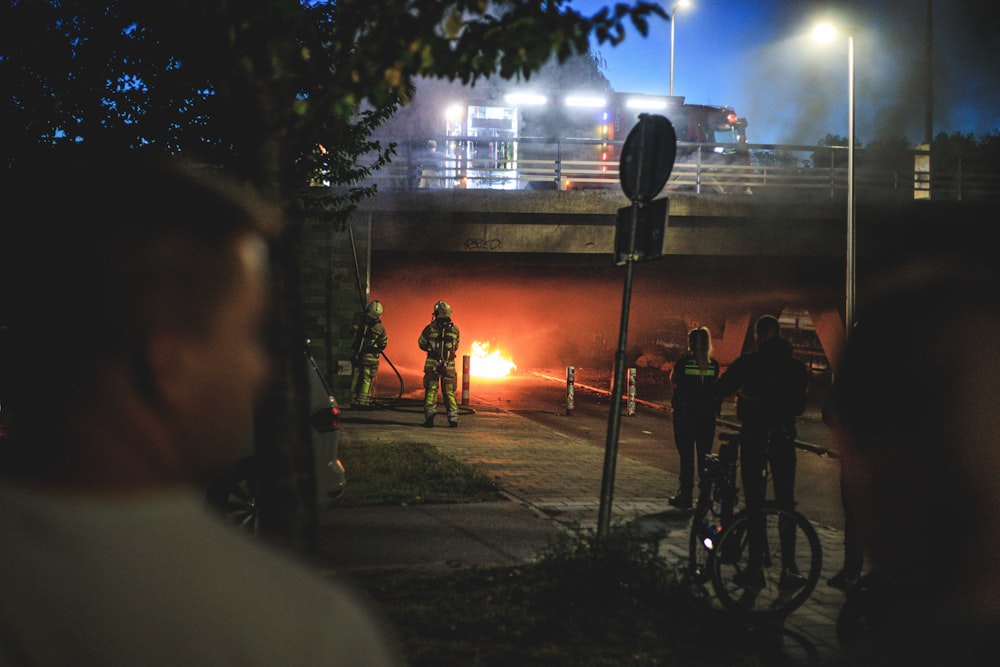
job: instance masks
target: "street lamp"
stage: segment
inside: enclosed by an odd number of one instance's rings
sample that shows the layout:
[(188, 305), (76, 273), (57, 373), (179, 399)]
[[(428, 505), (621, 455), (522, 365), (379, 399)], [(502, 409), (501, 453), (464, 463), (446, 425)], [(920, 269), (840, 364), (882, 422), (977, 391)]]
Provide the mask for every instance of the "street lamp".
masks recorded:
[[(847, 228), (845, 304), (845, 334), (848, 338), (854, 323), (855, 305), (856, 244), (855, 225), (855, 194), (854, 190), (855, 180), (854, 170), (855, 164), (855, 75), (854, 34), (847, 33), (848, 45), (848, 151), (847, 216), (846, 220)], [(830, 41), (838, 32), (831, 24), (821, 23), (814, 27), (812, 36), (822, 41)]]
[(673, 97), (674, 91), (674, 46), (675, 24), (675, 14), (678, 8), (682, 7), (686, 7), (690, 5), (690, 0), (679, 0), (673, 7), (670, 14), (670, 50), (669, 73), (669, 95)]

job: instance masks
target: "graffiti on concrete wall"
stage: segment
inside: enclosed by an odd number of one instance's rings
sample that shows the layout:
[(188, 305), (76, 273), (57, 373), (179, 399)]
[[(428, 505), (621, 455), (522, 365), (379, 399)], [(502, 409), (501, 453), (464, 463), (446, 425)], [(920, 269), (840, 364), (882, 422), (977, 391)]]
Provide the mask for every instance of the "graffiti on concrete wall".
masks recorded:
[(484, 238), (473, 238), (471, 237), (466, 239), (465, 244), (465, 249), (475, 251), (498, 251), (502, 249), (502, 241), (496, 238), (492, 239)]

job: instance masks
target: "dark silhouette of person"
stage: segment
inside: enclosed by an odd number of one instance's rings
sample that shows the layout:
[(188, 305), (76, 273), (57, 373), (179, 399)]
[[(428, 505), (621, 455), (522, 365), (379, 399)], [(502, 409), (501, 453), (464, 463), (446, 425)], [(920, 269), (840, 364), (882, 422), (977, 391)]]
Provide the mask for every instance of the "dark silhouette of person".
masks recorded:
[[(808, 382), (808, 370), (804, 362), (794, 357), (791, 344), (780, 335), (779, 319), (771, 315), (763, 315), (754, 324), (755, 350), (744, 353), (730, 365), (715, 386), (716, 395), (722, 397), (738, 393), (737, 410), (742, 432), (740, 457), (741, 475), (748, 512), (762, 507), (766, 497), (767, 470), (770, 466), (775, 499), (780, 507), (791, 510), (795, 508), (794, 488), (796, 463), (795, 440), (797, 434), (795, 419), (804, 412)], [(794, 551), (786, 547), (783, 551), (782, 585), (787, 588), (800, 585), (802, 578), (794, 563)], [(751, 548), (751, 567), (741, 573), (741, 584), (763, 585), (763, 572), (754, 567), (762, 551)], [(758, 530), (751, 530), (750, 539), (758, 544), (762, 542)]]
[[(827, 584), (832, 587), (846, 592), (854, 587), (861, 576), (864, 566), (864, 550), (858, 534), (853, 505), (850, 498), (847, 480), (848, 470), (841, 456), (840, 463), (840, 473), (839, 488), (844, 521), (843, 538), (844, 542), (843, 557), (843, 565), (839, 571), (828, 579)], [(827, 425), (833, 426), (833, 409), (832, 404), (835, 389), (831, 386), (823, 403), (822, 418)]]
[(849, 474), (844, 476), (853, 515), (872, 568), (849, 593), (837, 625), (846, 644), (843, 665), (916, 665), (973, 664), (993, 652), (1000, 627), (1000, 574), (995, 564), (1000, 554), (1000, 424), (994, 404), (1000, 392), (1000, 293), (995, 269), (973, 257), (936, 251), (892, 262), (886, 270), (872, 276), (872, 293), (861, 306), (836, 373), (833, 413), (836, 440)]

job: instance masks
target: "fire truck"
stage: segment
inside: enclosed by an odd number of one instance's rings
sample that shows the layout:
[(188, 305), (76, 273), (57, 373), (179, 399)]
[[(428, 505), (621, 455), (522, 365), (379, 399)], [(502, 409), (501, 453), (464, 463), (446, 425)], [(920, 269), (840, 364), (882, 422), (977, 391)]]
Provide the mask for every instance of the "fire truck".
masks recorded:
[(663, 115), (671, 121), (677, 136), (678, 145), (678, 160), (695, 153), (698, 147), (684, 144), (706, 144), (707, 150), (716, 155), (733, 155), (746, 152), (746, 119), (738, 117), (734, 109), (727, 106), (714, 106), (686, 103), (684, 97), (669, 97), (630, 95), (616, 95), (613, 119), (612, 137), (624, 140), (629, 132), (639, 121), (639, 115), (643, 113)]
[(684, 96), (662, 96), (627, 94), (614, 94), (613, 134), (623, 140), (637, 122), (641, 113), (659, 114), (668, 118), (675, 129), (679, 142), (723, 144), (734, 146), (746, 143), (747, 119), (739, 118), (733, 108), (726, 106), (714, 106), (686, 103)]
[[(746, 133), (747, 122), (730, 107), (690, 104), (681, 96), (664, 96), (611, 92), (585, 93), (557, 93), (522, 90), (493, 91), (488, 95), (473, 96), (470, 89), (460, 98), (446, 103), (445, 113), (413, 115), (395, 127), (394, 135), (403, 127), (409, 134), (420, 133), (409, 141), (420, 172), (435, 176), (421, 182), (445, 184), (433, 187), (524, 189), (589, 189), (618, 187), (618, 165), (625, 140), (642, 113), (666, 116), (671, 122), (678, 138), (676, 166), (666, 188), (677, 190), (707, 187), (725, 190), (721, 173), (749, 166)], [(419, 117), (445, 118), (445, 125), (420, 126)]]
[[(733, 108), (726, 106), (715, 106), (687, 103), (683, 96), (661, 96), (615, 93), (612, 98), (607, 130), (601, 129), (608, 137), (607, 149), (601, 148), (600, 159), (604, 162), (612, 161), (617, 164), (624, 141), (631, 130), (639, 122), (640, 114), (656, 114), (668, 118), (674, 128), (678, 142), (675, 166), (666, 188), (674, 190), (695, 189), (701, 185), (723, 191), (745, 182), (746, 168), (750, 165), (746, 129), (748, 120), (739, 117)], [(568, 187), (589, 187), (588, 180), (577, 178), (575, 184), (571, 179)]]
[(671, 121), (677, 135), (678, 147), (675, 172), (667, 188), (686, 189), (702, 185), (724, 190), (723, 180), (712, 175), (749, 164), (746, 133), (747, 122), (730, 107), (686, 103), (684, 97), (612, 93), (603, 95), (566, 95), (560, 100), (550, 100), (539, 95), (510, 95), (504, 105), (469, 104), (465, 110), (453, 109), (448, 130), (450, 136), (465, 141), (453, 146), (463, 158), (510, 177), (512, 188), (582, 189), (614, 187), (617, 181), (617, 167), (624, 141), (643, 113), (663, 115)]

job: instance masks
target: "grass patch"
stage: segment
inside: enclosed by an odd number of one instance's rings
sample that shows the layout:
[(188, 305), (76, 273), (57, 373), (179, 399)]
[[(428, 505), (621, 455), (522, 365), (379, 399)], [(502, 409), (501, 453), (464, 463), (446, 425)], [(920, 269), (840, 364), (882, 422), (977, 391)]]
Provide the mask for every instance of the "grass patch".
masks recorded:
[(442, 454), (430, 443), (382, 443), (355, 442), (340, 444), (339, 457), (346, 469), (347, 479), (345, 491), (339, 503), (344, 506), (367, 506), (413, 504), (484, 502), (505, 499), (497, 486), (484, 472)]
[(654, 553), (656, 548), (627, 530), (616, 530), (599, 546), (592, 535), (571, 535), (546, 549), (538, 563), (518, 567), (470, 568), (447, 572), (407, 571), (357, 573), (356, 579), (380, 605), (396, 628), (411, 667), (517, 666), (522, 667), (609, 667), (613, 666), (652, 667), (661, 665), (755, 667), (766, 664), (758, 649), (734, 632), (721, 628), (718, 620), (683, 591), (676, 569)]
[[(677, 566), (658, 555), (656, 545), (628, 526), (615, 526), (601, 543), (593, 532), (569, 531), (540, 551), (537, 562), (513, 567), (482, 567), (436, 570), (361, 571), (350, 576), (377, 602), (395, 628), (410, 667), (658, 667), (663, 665), (749, 667), (786, 664), (775, 652), (773, 635), (759, 631), (750, 634), (724, 623), (726, 619), (709, 611), (682, 583)], [(349, 475), (343, 505), (489, 501), (502, 498), (496, 485), (481, 471), (442, 454), (429, 443), (343, 443), (339, 453)]]

